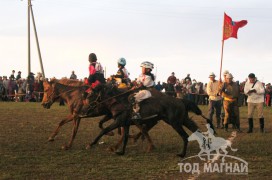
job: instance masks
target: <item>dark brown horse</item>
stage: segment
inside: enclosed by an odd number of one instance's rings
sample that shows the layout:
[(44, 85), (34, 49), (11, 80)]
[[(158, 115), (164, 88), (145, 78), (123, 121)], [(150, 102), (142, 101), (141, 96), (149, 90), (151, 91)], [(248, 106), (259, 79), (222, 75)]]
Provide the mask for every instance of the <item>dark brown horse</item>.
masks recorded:
[[(190, 131), (195, 132), (198, 128), (196, 124), (188, 117), (188, 112), (187, 112), (185, 104), (173, 97), (163, 95), (159, 97), (155, 96), (147, 99), (141, 102), (141, 108), (140, 112), (144, 120), (136, 123), (145, 124), (149, 122), (156, 122), (160, 120), (164, 121), (168, 124), (180, 135), (183, 140), (184, 144), (182, 151), (179, 156), (183, 157), (186, 155), (186, 151), (188, 142), (188, 135), (185, 131), (182, 126), (187, 127)], [(100, 132), (100, 133), (95, 139), (89, 146), (90, 147), (96, 144), (101, 137), (105, 134), (120, 126), (124, 127), (125, 131), (124, 136), (123, 146), (121, 151), (117, 152), (117, 154), (124, 155), (128, 138), (129, 127), (132, 121), (129, 120), (131, 116), (131, 107), (127, 97), (131, 94), (122, 92), (120, 90), (109, 84), (105, 85), (101, 85), (93, 90), (90, 98), (94, 109), (104, 107), (102, 108), (107, 109), (112, 112), (114, 118), (114, 122)], [(198, 114), (202, 115), (200, 108)], [(147, 120), (148, 117), (153, 117)]]

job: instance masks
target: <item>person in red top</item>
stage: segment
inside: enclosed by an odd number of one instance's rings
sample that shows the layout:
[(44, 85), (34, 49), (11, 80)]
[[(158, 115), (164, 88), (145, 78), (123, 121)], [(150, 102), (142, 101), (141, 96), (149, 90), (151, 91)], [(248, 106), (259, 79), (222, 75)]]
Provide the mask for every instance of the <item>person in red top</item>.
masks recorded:
[(175, 85), (177, 80), (175, 76), (175, 74), (176, 73), (172, 72), (171, 76), (168, 77), (167, 82), (173, 85), (174, 86)]
[(82, 115), (79, 116), (81, 117), (86, 117), (89, 111), (89, 102), (88, 98), (89, 92), (97, 86), (102, 83), (106, 83), (104, 76), (104, 73), (102, 65), (98, 62), (97, 61), (97, 57), (95, 53), (90, 53), (89, 56), (89, 63), (90, 61), (89, 70), (89, 76), (87, 80), (88, 84), (92, 85), (91, 86), (83, 95), (84, 99), (84, 105), (82, 111)]
[(97, 58), (96, 54), (92, 53), (89, 56), (89, 63), (90, 61), (89, 69), (89, 73), (88, 82), (91, 86), (91, 88), (94, 88), (101, 83), (105, 83), (104, 73), (102, 65), (98, 62), (97, 63)]

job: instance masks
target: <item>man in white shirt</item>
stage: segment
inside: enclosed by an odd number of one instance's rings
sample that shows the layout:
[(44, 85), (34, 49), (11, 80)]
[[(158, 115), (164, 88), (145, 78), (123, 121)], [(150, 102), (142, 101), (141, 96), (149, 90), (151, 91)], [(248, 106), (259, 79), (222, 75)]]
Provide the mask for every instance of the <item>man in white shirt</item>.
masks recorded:
[(263, 110), (264, 96), (265, 90), (263, 84), (259, 81), (256, 78), (254, 73), (250, 73), (248, 76), (248, 80), (245, 85), (244, 90), (245, 95), (249, 96), (248, 97), (247, 99), (248, 107), (248, 119), (249, 129), (247, 133), (252, 133), (253, 131), (253, 114), (255, 109), (257, 109), (257, 115), (259, 119), (260, 126), (260, 130), (263, 134), (264, 130), (264, 121)]
[(216, 112), (217, 126), (217, 128), (220, 128), (220, 124), (221, 120), (220, 116), (221, 114), (221, 102), (222, 98), (219, 94), (219, 88), (220, 84), (218, 80), (215, 80), (215, 75), (212, 71), (209, 76), (210, 80), (207, 86), (207, 93), (209, 97), (209, 118), (212, 122), (214, 112), (214, 108)]

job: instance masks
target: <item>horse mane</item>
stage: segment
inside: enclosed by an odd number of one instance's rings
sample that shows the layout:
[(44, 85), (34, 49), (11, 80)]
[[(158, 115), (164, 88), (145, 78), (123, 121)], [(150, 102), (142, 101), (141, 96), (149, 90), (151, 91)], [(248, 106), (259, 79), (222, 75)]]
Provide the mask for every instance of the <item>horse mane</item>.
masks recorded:
[(84, 82), (77, 80), (64, 78), (60, 79), (53, 78), (55, 79), (51, 79), (50, 83), (53, 84), (53, 83), (57, 83), (68, 86), (77, 87), (90, 87), (88, 84), (87, 86)]

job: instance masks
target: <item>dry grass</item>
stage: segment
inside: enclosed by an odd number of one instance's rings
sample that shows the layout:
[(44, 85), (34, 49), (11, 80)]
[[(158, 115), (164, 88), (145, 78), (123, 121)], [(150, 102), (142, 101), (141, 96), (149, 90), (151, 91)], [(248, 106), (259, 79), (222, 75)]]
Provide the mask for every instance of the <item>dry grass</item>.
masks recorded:
[[(94, 139), (99, 132), (98, 125), (99, 118), (93, 118), (82, 120), (79, 130), (72, 149), (65, 151), (61, 150), (61, 145), (69, 140), (72, 128), (72, 123), (65, 125), (60, 133), (56, 138), (54, 142), (48, 143), (47, 139), (62, 117), (66, 116), (68, 111), (66, 107), (61, 107), (56, 104), (49, 110), (44, 109), (37, 103), (24, 103), (0, 102), (0, 179), (187, 179), (191, 174), (180, 173), (178, 163), (182, 160), (175, 155), (179, 153), (182, 147), (182, 140), (172, 128), (162, 122), (149, 132), (157, 149), (150, 153), (146, 153), (147, 144), (146, 141), (139, 141), (135, 144), (129, 142), (127, 149), (127, 153), (123, 156), (118, 156), (108, 151), (107, 148), (115, 143), (119, 137), (118, 136), (110, 137), (106, 136), (101, 139), (105, 144), (98, 145), (94, 148), (90, 150), (85, 150), (86, 144)], [(272, 136), (271, 137), (272, 127), (271, 123), (272, 117), (272, 108), (265, 108), (265, 113), (266, 133), (262, 134), (258, 132), (259, 123), (255, 120), (255, 128), (253, 134), (246, 134), (247, 124), (246, 107), (240, 108), (241, 116), (242, 129), (245, 133), (239, 133), (234, 141), (233, 146), (239, 150), (231, 154), (246, 160), (249, 164), (249, 174), (246, 176), (227, 176), (220, 174), (200, 174), (199, 179), (269, 179), (272, 175), (272, 166), (271, 162), (272, 158), (271, 148)], [(199, 145), (194, 142), (189, 142), (187, 157), (196, 155), (199, 151)], [(218, 130), (218, 136), (226, 138), (230, 136), (230, 132), (227, 133), (222, 130)], [(200, 127), (204, 130), (204, 121), (199, 117), (194, 116)], [(207, 114), (207, 106), (201, 106), (204, 113)], [(137, 133), (138, 129), (132, 128), (131, 133)]]

